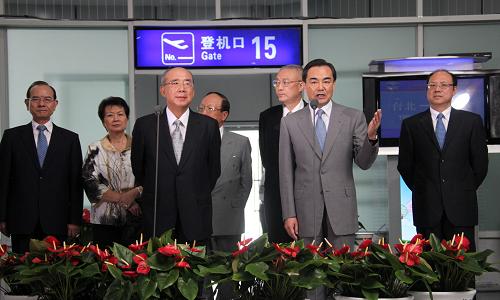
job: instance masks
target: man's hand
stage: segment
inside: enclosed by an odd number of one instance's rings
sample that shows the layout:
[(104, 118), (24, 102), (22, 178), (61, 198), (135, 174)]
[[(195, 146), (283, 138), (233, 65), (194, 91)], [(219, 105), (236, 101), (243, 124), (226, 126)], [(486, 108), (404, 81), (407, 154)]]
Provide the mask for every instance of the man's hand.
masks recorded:
[(68, 237), (72, 238), (76, 237), (79, 233), (80, 231), (80, 227), (77, 225), (73, 224), (69, 224), (67, 225), (68, 231)]
[(294, 240), (298, 240), (298, 233), (299, 235), (298, 226), (298, 221), (296, 217), (290, 217), (292, 218), (287, 218), (284, 223), (284, 227), (289, 236), (293, 238)]
[(10, 233), (8, 232), (6, 222), (0, 222), (0, 232), (6, 236), (10, 236)]
[(133, 204), (136, 198), (138, 192), (135, 188), (120, 194), (120, 198), (119, 202), (123, 207), (128, 208)]
[(377, 131), (380, 126), (382, 117), (382, 113), (381, 109), (377, 109), (377, 110), (374, 114), (374, 116), (368, 125), (368, 130), (367, 128), (368, 136), (369, 140), (376, 140), (377, 138)]

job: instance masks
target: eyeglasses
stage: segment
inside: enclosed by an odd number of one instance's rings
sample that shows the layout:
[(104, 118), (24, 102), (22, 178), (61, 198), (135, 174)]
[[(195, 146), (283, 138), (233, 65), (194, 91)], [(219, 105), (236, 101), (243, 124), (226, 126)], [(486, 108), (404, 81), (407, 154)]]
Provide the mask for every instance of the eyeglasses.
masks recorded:
[(169, 85), (175, 88), (179, 88), (182, 86), (184, 86), (188, 88), (192, 88), (193, 86), (193, 81), (191, 80), (186, 80), (182, 81), (178, 80), (173, 80), (166, 82), (165, 85)]
[(222, 111), (222, 109), (221, 108), (217, 108), (213, 106), (211, 106), (199, 105), (198, 108), (198, 112), (202, 113), (203, 112), (206, 110), (208, 110), (210, 112), (218, 111)]
[(317, 79), (310, 79), (308, 82), (309, 85), (313, 88), (319, 87), (318, 86), (320, 82), (321, 82), (323, 86), (327, 87), (331, 85), (334, 81), (332, 79), (326, 78), (328, 79), (324, 79), (321, 81)]
[(275, 88), (281, 85), (284, 87), (288, 87), (291, 83), (301, 82), (301, 80), (294, 80), (296, 81), (286, 80), (286, 79), (282, 81), (278, 80), (273, 80), (272, 83), (273, 87), (275, 87)]
[(428, 85), (427, 83), (427, 88), (430, 89), (434, 89), (439, 88), (445, 90), (453, 86), (453, 83), (429, 83)]
[(40, 97), (36, 96), (26, 99), (34, 103), (38, 103), (43, 102), (49, 104), (55, 101), (56, 100), (52, 97)]

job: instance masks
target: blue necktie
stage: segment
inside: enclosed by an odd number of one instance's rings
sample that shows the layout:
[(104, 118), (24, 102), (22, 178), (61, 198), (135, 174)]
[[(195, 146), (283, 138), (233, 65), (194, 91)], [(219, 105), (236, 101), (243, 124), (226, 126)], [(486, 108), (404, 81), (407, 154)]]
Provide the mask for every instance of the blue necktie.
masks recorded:
[(48, 145), (46, 137), (44, 133), (44, 132), (47, 128), (43, 125), (39, 125), (38, 124), (37, 129), (39, 132), (38, 136), (37, 149), (38, 157), (40, 165), (41, 166), (43, 166), (44, 160), (46, 156)]
[(442, 118), (443, 120), (444, 115), (441, 113), (439, 113), (437, 117), (436, 127), (435, 132), (437, 140), (441, 149), (443, 148), (444, 143), (445, 139), (446, 131)]
[(317, 113), (316, 111), (317, 117), (315, 129), (316, 134), (321, 150), (322, 152), (323, 150), (326, 137), (326, 126), (321, 116), (325, 113), (322, 109), (318, 109)]

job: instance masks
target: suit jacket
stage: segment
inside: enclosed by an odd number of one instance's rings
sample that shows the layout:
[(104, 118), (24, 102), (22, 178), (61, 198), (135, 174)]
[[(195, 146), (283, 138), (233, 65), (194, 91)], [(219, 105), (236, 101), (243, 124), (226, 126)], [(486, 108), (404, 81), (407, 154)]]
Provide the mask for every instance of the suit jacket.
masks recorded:
[(245, 224), (244, 213), (245, 206), (248, 199), (252, 184), (251, 146), (248, 138), (238, 134), (229, 131), (225, 131), (222, 138), (221, 145), (221, 174), (212, 192), (213, 218), (213, 236), (228, 235), (239, 235), (243, 233)]
[(430, 111), (428, 110), (406, 119), (402, 123), (400, 139), (398, 169), (404, 180), (412, 192), (412, 200), (414, 224), (420, 227), (432, 227), (440, 223), (443, 210), (449, 219), (455, 226), (473, 226), (478, 224), (478, 213), (476, 191), (486, 176), (488, 167), (488, 156), (485, 132), (480, 116), (466, 111), (456, 110), (452, 108), (442, 151), (439, 147), (432, 123)]
[(280, 185), (283, 215), (284, 220), (290, 217), (298, 217), (299, 235), (303, 237), (313, 237), (318, 235), (321, 229), (324, 210), (326, 206), (327, 214), (334, 233), (338, 235), (354, 234), (358, 229), (358, 220), (356, 194), (352, 170), (353, 160), (361, 169), (368, 169), (377, 157), (378, 151), (378, 145), (373, 145), (368, 141), (366, 120), (362, 112), (333, 102), (323, 154), (316, 137), (309, 106), (282, 119), (281, 126), (279, 156)]
[(66, 236), (68, 224), (81, 224), (83, 201), (83, 195), (81, 171), (82, 167), (82, 157), (79, 139), (77, 134), (63, 128), (54, 125), (43, 168), (39, 163), (31, 122), (28, 124), (5, 130), (0, 146), (0, 221), (7, 222), (7, 229), (13, 234), (30, 234), (34, 232), (35, 226), (39, 222), (44, 233)]
[[(157, 237), (167, 230), (175, 227), (178, 221), (181, 226), (183, 232), (188, 240), (205, 240), (209, 238), (212, 232), (212, 205), (211, 192), (220, 174), (220, 134), (217, 122), (212, 118), (190, 111), (180, 162), (177, 166), (165, 110), (159, 116), (158, 188), (157, 192), (156, 233)], [(154, 113), (140, 118), (136, 121), (133, 131), (131, 162), (137, 184), (142, 185), (144, 189), (140, 203), (143, 214), (144, 233), (148, 237), (153, 235), (154, 208), (156, 139), (157, 117)]]
[(291, 238), (286, 232), (283, 226), (283, 222), (279, 182), (279, 147), (280, 125), (283, 114), (283, 105), (280, 104), (272, 107), (262, 112), (259, 118), (259, 142), (262, 164), (265, 169), (264, 188), (264, 201), (265, 213), (269, 238), (270, 242), (290, 242)]

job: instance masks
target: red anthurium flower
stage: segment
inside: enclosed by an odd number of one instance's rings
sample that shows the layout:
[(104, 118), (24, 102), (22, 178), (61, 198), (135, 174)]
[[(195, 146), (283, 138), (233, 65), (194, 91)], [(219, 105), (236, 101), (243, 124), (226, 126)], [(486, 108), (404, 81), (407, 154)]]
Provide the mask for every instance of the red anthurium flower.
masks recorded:
[(314, 254), (319, 254), (317, 255), (323, 256), (323, 254), (319, 252), (320, 246), (312, 245), (314, 244), (308, 244), (310, 245), (306, 245), (306, 249), (307, 247), (311, 253)]
[(136, 241), (136, 243), (134, 244), (129, 245), (128, 248), (132, 251), (136, 252), (140, 250), (144, 249), (144, 248), (148, 243), (148, 241), (140, 243)]
[(248, 251), (249, 247), (248, 246), (249, 244), (252, 240), (252, 238), (248, 238), (238, 242), (237, 243), (238, 250), (232, 252), (232, 256), (234, 257), (238, 256), (247, 251)]
[(418, 264), (420, 263), (420, 259), (419, 255), (423, 252), (423, 245), (419, 243), (419, 239), (418, 238), (414, 240), (419, 244), (408, 243), (406, 244), (395, 244), (394, 246), (400, 254), (399, 258), (400, 262), (404, 263), (409, 266), (413, 266)]
[(348, 245), (344, 245), (343, 247), (338, 250), (334, 250), (333, 252), (334, 256), (340, 256), (345, 254), (349, 252), (350, 251), (350, 247)]
[(237, 250), (233, 252), (232, 251), (232, 256), (234, 257), (238, 256), (247, 251), (248, 251), (249, 247), (247, 246), (243, 246), (243, 247), (238, 250)]
[(176, 247), (178, 246), (169, 244), (165, 246), (158, 248), (158, 252), (166, 256), (175, 256), (180, 254), (182, 252)]
[(59, 240), (53, 236), (47, 236), (43, 241), (47, 243), (48, 245), (48, 250), (54, 252), (60, 245), (61, 244)]
[(146, 261), (140, 261), (138, 265), (136, 271), (138, 274), (147, 275), (150, 271), (150, 267), (147, 263)]
[(416, 244), (424, 240), (424, 238), (422, 234), (417, 234), (411, 239), (410, 244)]
[(36, 257), (32, 259), (32, 263), (39, 264), (43, 262), (43, 260), (39, 259), (41, 258)]
[(124, 271), (123, 270), (122, 275), (126, 277), (133, 278), (137, 277), (140, 274), (138, 274), (134, 271)]
[(372, 244), (372, 240), (370, 239), (365, 239), (358, 247), (359, 250), (364, 250), (369, 246)]
[(137, 254), (133, 257), (133, 261), (137, 264), (139, 264), (147, 259), (147, 254), (145, 253), (140, 253), (142, 254)]
[(300, 249), (298, 246), (294, 246), (294, 243), (288, 247), (282, 247), (276, 243), (273, 243), (274, 246), (276, 250), (286, 256), (292, 257), (296, 257)]
[(202, 253), (203, 251), (204, 250), (194, 247), (190, 248), (187, 249), (190, 251), (196, 253)]
[(176, 267), (181, 268), (191, 268), (191, 267), (188, 262), (184, 261), (184, 259), (182, 259), (182, 260), (176, 263)]
[(456, 234), (455, 236), (454, 234), (452, 241), (449, 243), (444, 243), (448, 245), (443, 245), (445, 246), (447, 250), (456, 251), (462, 250), (462, 249), (466, 251), (470, 248), (470, 242), (466, 236), (465, 237), (463, 233), (460, 235)]

